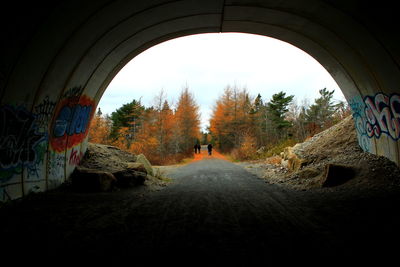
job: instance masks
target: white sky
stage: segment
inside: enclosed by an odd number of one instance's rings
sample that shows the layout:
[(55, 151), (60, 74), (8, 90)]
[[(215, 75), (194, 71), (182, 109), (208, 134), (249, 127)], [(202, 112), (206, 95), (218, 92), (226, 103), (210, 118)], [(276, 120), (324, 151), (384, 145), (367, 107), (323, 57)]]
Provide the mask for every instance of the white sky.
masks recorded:
[(207, 126), (212, 107), (227, 85), (245, 87), (253, 97), (260, 93), (264, 101), (269, 101), (272, 95), (282, 90), (289, 95), (294, 95), (298, 102), (305, 98), (309, 99), (311, 104), (319, 95), (319, 90), (325, 87), (329, 90), (335, 90), (334, 100), (344, 100), (342, 93), (336, 83), (327, 71), (313, 58), (301, 50), (287, 43), (275, 39), (257, 35), (234, 33), (216, 33), (195, 35), (174, 39), (155, 46), (138, 55), (121, 70), (112, 81), (102, 97), (99, 106), (104, 114), (110, 114), (124, 104), (140, 98), (145, 106), (151, 106), (155, 97), (163, 88), (166, 93), (169, 102), (176, 103), (182, 88), (187, 84), (200, 107), (203, 129)]

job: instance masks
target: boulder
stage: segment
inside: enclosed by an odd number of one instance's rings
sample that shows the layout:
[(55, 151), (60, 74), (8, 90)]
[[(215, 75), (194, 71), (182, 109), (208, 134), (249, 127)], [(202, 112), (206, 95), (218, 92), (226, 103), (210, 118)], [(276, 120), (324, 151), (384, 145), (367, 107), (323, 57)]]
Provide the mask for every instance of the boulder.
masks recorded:
[(127, 166), (126, 169), (130, 171), (135, 171), (145, 173), (147, 174), (147, 171), (144, 164), (139, 162), (129, 162), (128, 164), (127, 162)]
[(324, 178), (322, 185), (324, 187), (330, 187), (337, 186), (343, 184), (354, 177), (356, 173), (356, 171), (353, 167), (344, 165), (331, 164), (327, 164), (325, 167)]
[(283, 156), (283, 161), (287, 161), (287, 168), (292, 171), (297, 171), (307, 164), (308, 163), (307, 160), (301, 158), (293, 151), (293, 147), (287, 147), (284, 149)]
[(141, 163), (143, 164), (146, 170), (148, 175), (154, 176), (153, 168), (152, 167), (150, 163), (147, 159), (143, 154), (139, 154), (136, 159), (136, 162)]
[(78, 166), (74, 171), (70, 177), (71, 181), (72, 188), (77, 191), (82, 192), (104, 192), (111, 191), (116, 183), (116, 179), (112, 173), (93, 169), (84, 168)]
[(121, 170), (113, 173), (113, 174), (117, 181), (116, 186), (123, 188), (135, 186), (139, 185), (143, 185), (144, 182), (147, 176), (146, 172), (141, 172), (130, 169), (131, 170), (126, 169), (128, 170)]

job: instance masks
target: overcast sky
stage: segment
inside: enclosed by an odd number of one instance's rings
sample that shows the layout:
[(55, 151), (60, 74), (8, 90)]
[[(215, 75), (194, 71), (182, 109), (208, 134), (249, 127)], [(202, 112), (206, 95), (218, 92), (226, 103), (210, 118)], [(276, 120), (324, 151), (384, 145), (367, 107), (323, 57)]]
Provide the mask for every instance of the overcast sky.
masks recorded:
[(216, 99), (220, 96), (227, 85), (245, 87), (253, 97), (260, 93), (264, 101), (269, 101), (272, 95), (280, 91), (284, 91), (293, 96), (300, 102), (307, 97), (311, 102), (320, 95), (318, 91), (325, 87), (330, 90), (335, 90), (334, 99), (339, 100), (344, 100), (342, 93), (336, 83), (327, 71), (313, 58), (301, 50), (287, 43), (272, 38), (256, 35), (233, 33), (217, 33), (194, 35), (171, 40), (152, 47), (134, 58), (116, 75), (105, 92), (99, 104), (102, 112), (110, 114), (124, 104), (140, 98), (144, 106), (151, 106), (155, 96), (163, 89), (167, 94), (169, 102), (176, 103), (182, 88), (187, 85), (194, 96), (200, 107), (203, 128), (207, 125), (211, 111)]

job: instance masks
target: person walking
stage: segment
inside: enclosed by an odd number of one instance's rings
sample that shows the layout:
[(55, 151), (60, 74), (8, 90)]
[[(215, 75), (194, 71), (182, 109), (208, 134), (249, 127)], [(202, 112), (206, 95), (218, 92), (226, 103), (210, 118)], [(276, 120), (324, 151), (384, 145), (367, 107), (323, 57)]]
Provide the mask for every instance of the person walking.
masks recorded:
[(212, 155), (212, 149), (213, 147), (211, 143), (209, 143), (207, 147), (208, 151), (208, 154), (211, 155)]
[(197, 153), (198, 145), (199, 144), (195, 144), (194, 147), (194, 153), (196, 154)]
[(201, 154), (201, 145), (199, 144), (197, 144), (197, 149), (199, 154)]

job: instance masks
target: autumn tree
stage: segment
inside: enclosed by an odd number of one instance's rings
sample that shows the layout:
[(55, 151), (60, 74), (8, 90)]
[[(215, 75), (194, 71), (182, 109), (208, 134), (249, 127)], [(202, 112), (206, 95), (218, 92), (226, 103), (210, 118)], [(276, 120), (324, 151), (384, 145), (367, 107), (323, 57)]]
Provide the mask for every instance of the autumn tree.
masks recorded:
[(137, 129), (134, 140), (130, 144), (127, 150), (135, 154), (144, 154), (148, 159), (148, 160), (154, 164), (160, 164), (159, 149), (159, 143), (157, 137), (157, 125), (155, 124), (155, 120), (157, 117), (157, 110), (153, 107), (148, 107), (150, 108), (145, 108), (140, 117), (140, 124)]
[(235, 110), (235, 105), (234, 100), (233, 93), (232, 89), (228, 85), (224, 90), (223, 94), (218, 98), (214, 107), (213, 110), (210, 121), (210, 130), (216, 143), (218, 147), (221, 151), (227, 151), (233, 148), (235, 144), (235, 130), (233, 126), (235, 117), (236, 117)]
[(190, 93), (188, 88), (186, 85), (181, 92), (177, 105), (175, 115), (175, 133), (174, 138), (179, 152), (186, 154), (191, 154), (193, 150), (193, 145), (196, 140), (200, 137), (200, 119), (199, 108), (196, 102), (192, 93)]
[(251, 119), (249, 115), (252, 110), (252, 100), (245, 88), (240, 89), (235, 86), (233, 87), (227, 86), (224, 90), (223, 94), (218, 98), (213, 110), (213, 112), (210, 121), (210, 130), (217, 144), (218, 148), (222, 151), (229, 151), (236, 147), (239, 147), (250, 128)]
[(110, 134), (111, 128), (111, 124), (110, 120), (108, 116), (103, 116), (103, 115), (100, 108), (98, 108), (98, 110), (95, 115), (94, 115), (90, 125), (89, 132), (89, 142), (103, 144), (109, 144), (110, 140), (109, 136)]
[(160, 158), (160, 162), (167, 162), (168, 155), (173, 154), (172, 143), (173, 131), (175, 124), (175, 120), (173, 111), (170, 106), (166, 98), (165, 92), (162, 89), (159, 94), (154, 98), (154, 111), (153, 115), (154, 117), (152, 120), (155, 126), (154, 133), (158, 143), (157, 152)]

